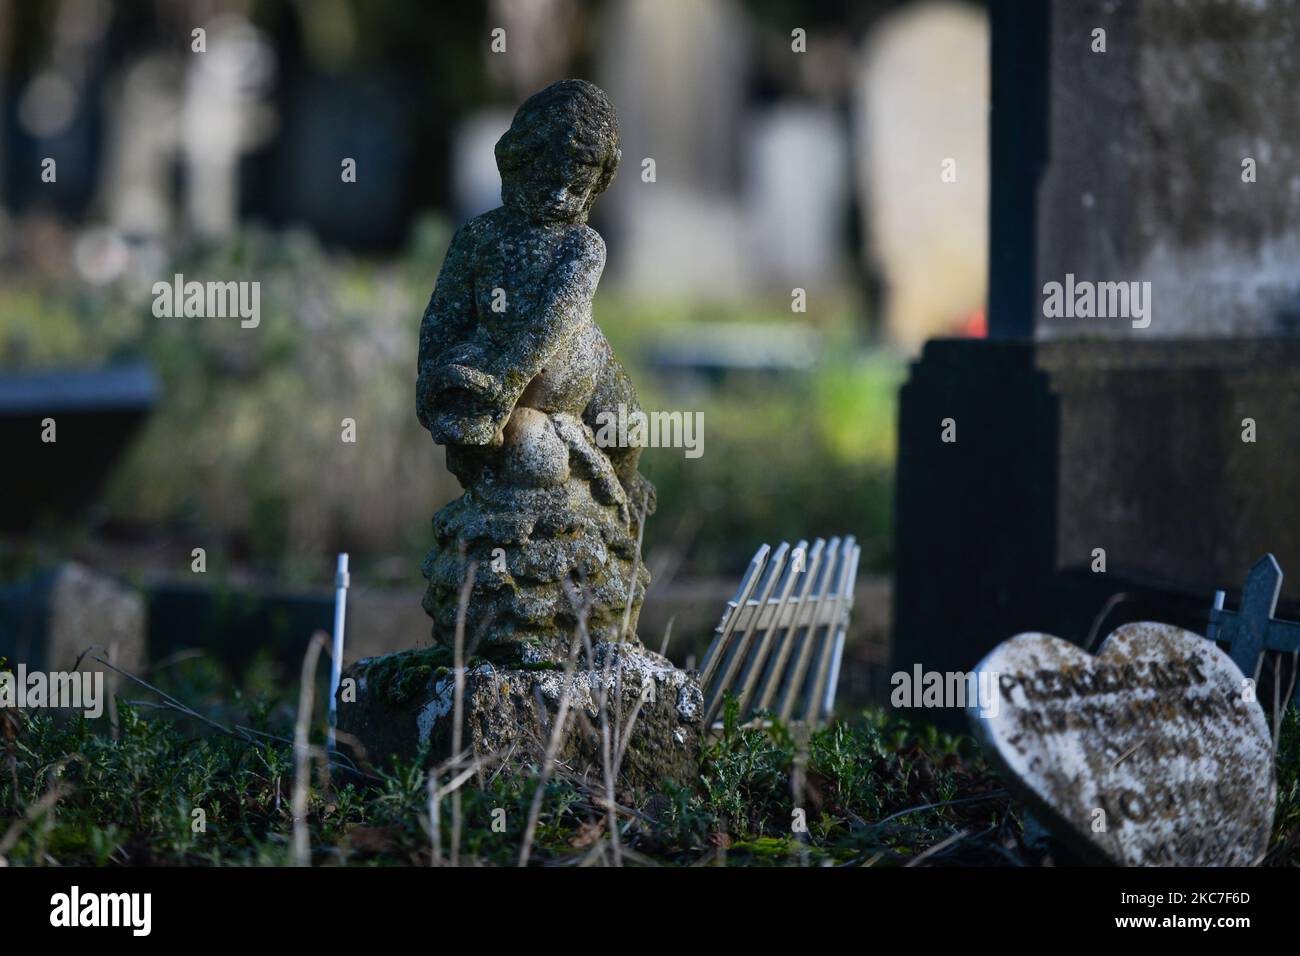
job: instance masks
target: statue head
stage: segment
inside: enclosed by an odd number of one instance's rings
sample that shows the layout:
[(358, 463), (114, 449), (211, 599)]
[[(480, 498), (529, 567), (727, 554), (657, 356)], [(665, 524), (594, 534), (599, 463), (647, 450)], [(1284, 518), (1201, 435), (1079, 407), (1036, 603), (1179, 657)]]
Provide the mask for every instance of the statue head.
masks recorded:
[(584, 222), (594, 200), (612, 182), (621, 156), (616, 112), (603, 90), (585, 80), (567, 79), (556, 82), (526, 100), (517, 111), (509, 129), (496, 144), (495, 154), (502, 181), (502, 204), (533, 222)]

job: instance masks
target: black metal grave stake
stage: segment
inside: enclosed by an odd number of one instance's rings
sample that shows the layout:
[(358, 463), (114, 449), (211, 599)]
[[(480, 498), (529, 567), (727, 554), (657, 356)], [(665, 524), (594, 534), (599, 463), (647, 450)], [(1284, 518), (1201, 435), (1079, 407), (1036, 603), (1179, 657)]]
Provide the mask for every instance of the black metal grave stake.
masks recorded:
[[(1273, 618), (1280, 590), (1283, 574), (1273, 554), (1269, 553), (1258, 560), (1249, 570), (1238, 611), (1224, 610), (1224, 591), (1216, 591), (1213, 606), (1210, 611), (1207, 639), (1229, 643), (1231, 658), (1246, 676), (1257, 682), (1263, 653), (1269, 651), (1300, 654), (1300, 623)], [(1295, 704), (1300, 707), (1300, 682), (1296, 682)]]

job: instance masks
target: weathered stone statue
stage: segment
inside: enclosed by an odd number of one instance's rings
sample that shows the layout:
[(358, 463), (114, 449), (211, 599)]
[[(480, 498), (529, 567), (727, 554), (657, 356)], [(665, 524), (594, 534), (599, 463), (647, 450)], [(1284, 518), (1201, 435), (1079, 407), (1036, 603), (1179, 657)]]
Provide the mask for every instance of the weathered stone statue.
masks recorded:
[(619, 640), (629, 602), (632, 633), (648, 576), (643, 568), (633, 582), (638, 523), (654, 506), (653, 488), (637, 471), (640, 447), (598, 447), (594, 435), (599, 413), (638, 410), (635, 390), (592, 317), (592, 297), (605, 263), (605, 243), (585, 222), (593, 201), (613, 180), (620, 157), (616, 114), (604, 92), (586, 81), (566, 79), (525, 101), (496, 147), (504, 205), (463, 225), (452, 242), (421, 325), (416, 409), (420, 420), (446, 449), (447, 463), (467, 492), (434, 517), (436, 543), (422, 566), (429, 583), (424, 602), (437, 641), (451, 643), (468, 562), (477, 566), (467, 614), (480, 648), (517, 644), (525, 660), (564, 659), (577, 619), (562, 582), (569, 577), (590, 596), (588, 627), (594, 640)]
[[(570, 715), (557, 755), (565, 766), (584, 774), (603, 757), (597, 727), (603, 697), (608, 718), (628, 733), (621, 778), (633, 786), (658, 786), (666, 777), (688, 784), (697, 770), (703, 699), (696, 678), (641, 646), (634, 629), (649, 575), (637, 557), (640, 524), (654, 508), (654, 488), (637, 471), (641, 449), (625, 442), (603, 447), (595, 440), (602, 412), (624, 420), (640, 409), (631, 383), (592, 316), (592, 298), (605, 262), (605, 243), (585, 222), (594, 199), (612, 182), (620, 157), (617, 117), (607, 95), (588, 81), (563, 80), (528, 98), (495, 148), (504, 205), (466, 223), (454, 236), (421, 324), (416, 395), (418, 418), (440, 445), (466, 493), (434, 515), (435, 543), (422, 564), (435, 647), (362, 660), (349, 671), (358, 689), (354, 704), (339, 696), (339, 726), (377, 762), (419, 751), (445, 758), (455, 737), (453, 649), (465, 582), (472, 582), (463, 610), (466, 658), (463, 741), (480, 756), (510, 754), (512, 764), (538, 763), (561, 710)], [(588, 634), (573, 674), (564, 674), (583, 620)]]

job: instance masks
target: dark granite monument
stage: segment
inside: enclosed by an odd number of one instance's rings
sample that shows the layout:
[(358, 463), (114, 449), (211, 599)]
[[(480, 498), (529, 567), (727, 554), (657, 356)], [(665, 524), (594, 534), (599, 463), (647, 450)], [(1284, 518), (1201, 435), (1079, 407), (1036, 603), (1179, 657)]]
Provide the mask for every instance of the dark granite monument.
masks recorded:
[[(1091, 645), (1124, 622), (1158, 619), (1204, 634), (1212, 596), (1262, 553), (1273, 552), (1284, 567), (1300, 564), (1300, 523), (1294, 489), (1300, 482), (1300, 279), (1293, 268), (1300, 203), (1300, 140), (1290, 119), (1300, 70), (1294, 14), (1286, 3), (1111, 4), (1097, 0), (991, 3), (992, 59), (989, 339), (929, 341), (901, 394), (897, 496), (894, 670), (967, 671), (1007, 634), (1041, 629)], [(1283, 585), (1282, 606), (1294, 617), (1300, 576)], [(1060, 309), (1057, 288), (1088, 291)], [(941, 421), (955, 419), (956, 442), (941, 442)]]

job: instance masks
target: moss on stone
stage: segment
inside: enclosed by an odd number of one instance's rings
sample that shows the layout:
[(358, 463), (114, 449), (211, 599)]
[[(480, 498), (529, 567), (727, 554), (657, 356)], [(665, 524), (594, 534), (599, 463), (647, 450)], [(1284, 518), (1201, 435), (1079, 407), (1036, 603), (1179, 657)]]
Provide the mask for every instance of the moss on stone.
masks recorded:
[(452, 649), (443, 647), (434, 647), (409, 650), (385, 655), (362, 662), (359, 666), (359, 671), (377, 698), (390, 706), (400, 707), (441, 671), (449, 673), (452, 665)]
[[(392, 653), (360, 662), (358, 671), (381, 701), (393, 708), (402, 707), (431, 682), (436, 683), (454, 675), (454, 653), (451, 647), (435, 646)], [(468, 671), (488, 664), (497, 669), (511, 669), (527, 671), (563, 670), (563, 664), (554, 661), (530, 659), (537, 651), (532, 641), (514, 644), (489, 646), (468, 657), (464, 663)]]
[[(605, 414), (627, 418), (639, 411), (635, 390), (592, 315), (592, 299), (605, 264), (605, 242), (585, 222), (592, 202), (613, 178), (620, 157), (616, 112), (605, 93), (587, 81), (567, 79), (551, 85), (523, 103), (496, 149), (504, 205), (467, 222), (453, 237), (421, 324), (416, 415), (446, 452), (446, 464), (467, 492), (434, 516), (434, 544), (420, 567), (429, 584), (422, 605), (433, 620), (432, 637), (449, 646), (462, 619), (486, 647), (541, 636), (540, 651), (516, 660), (489, 659), (499, 666), (528, 666), (539, 659), (563, 662), (575, 621), (566, 588), (572, 580), (584, 590), (593, 642), (632, 636), (650, 573), (635, 561), (642, 515), (653, 513), (654, 489), (636, 470), (641, 448), (634, 441), (600, 444), (591, 428)], [(507, 293), (504, 311), (478, 295), (484, 285)], [(462, 592), (470, 564), (478, 568), (467, 597)], [(557, 170), (569, 180), (557, 192)]]

